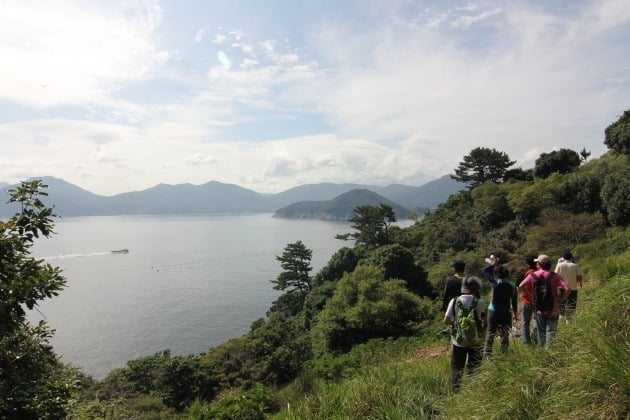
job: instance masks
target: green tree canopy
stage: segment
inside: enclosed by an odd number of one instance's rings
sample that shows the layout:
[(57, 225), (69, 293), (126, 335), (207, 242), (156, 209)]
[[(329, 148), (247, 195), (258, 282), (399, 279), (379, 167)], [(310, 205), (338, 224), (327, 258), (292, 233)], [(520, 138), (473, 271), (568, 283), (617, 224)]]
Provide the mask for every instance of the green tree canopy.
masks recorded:
[(389, 226), (396, 221), (394, 210), (391, 206), (381, 203), (379, 206), (367, 205), (357, 207), (354, 211), (355, 214), (351, 220), (352, 224), (351, 227), (359, 232), (350, 234), (351, 237), (355, 239), (357, 245), (365, 245), (369, 247), (378, 247), (390, 243), (388, 232)]
[(602, 202), (600, 197), (601, 185), (601, 181), (599, 177), (592, 174), (573, 174), (564, 184), (558, 195), (558, 200), (560, 205), (570, 211), (575, 213), (586, 212), (594, 212), (600, 210)]
[(326, 265), (315, 275), (313, 282), (313, 286), (317, 286), (328, 281), (337, 281), (347, 272), (351, 272), (355, 269), (360, 257), (354, 248), (342, 247), (333, 254)]
[(456, 180), (468, 184), (471, 188), (486, 182), (492, 182), (499, 183), (504, 181), (508, 168), (515, 164), (515, 161), (511, 161), (507, 154), (496, 150), (484, 147), (478, 147), (470, 151), (468, 155), (464, 156), (463, 160), (455, 170), (455, 174), (450, 177)]
[(312, 330), (314, 351), (321, 354), (331, 352), (347, 351), (354, 345), (378, 337), (393, 337), (414, 333), (424, 321), (429, 320), (433, 316), (432, 305), (428, 299), (418, 297), (407, 289), (403, 280), (383, 280), (383, 269), (369, 266), (358, 266), (353, 273), (345, 274), (338, 284), (333, 296), (319, 315), (319, 321)]
[(630, 110), (626, 110), (620, 118), (605, 129), (605, 140), (604, 142), (608, 148), (619, 153), (626, 154), (630, 154)]
[(630, 224), (630, 178), (626, 172), (625, 176), (615, 173), (607, 176), (604, 180), (601, 190), (602, 205), (606, 214), (607, 219), (611, 225), (624, 226)]
[(66, 285), (59, 269), (29, 255), (36, 239), (53, 234), (52, 209), (45, 206), (39, 197), (46, 194), (39, 190), (47, 186), (38, 181), (25, 182), (10, 191), (10, 203), (19, 203), (22, 209), (7, 221), (0, 221), (0, 396), (0, 418), (60, 418), (65, 415), (68, 401), (75, 386), (76, 378), (71, 378), (71, 374), (58, 359), (49, 343), (53, 331), (42, 321), (35, 327), (28, 322), (24, 308), (33, 309), (39, 301), (56, 296)]
[(572, 172), (579, 167), (581, 160), (580, 155), (576, 152), (570, 149), (563, 148), (559, 150), (541, 154), (535, 162), (534, 175), (539, 178), (545, 178), (555, 172), (562, 174), (564, 174)]
[(274, 289), (281, 290), (307, 292), (311, 289), (311, 278), (309, 273), (313, 269), (310, 265), (312, 254), (312, 250), (308, 249), (301, 240), (287, 244), (282, 255), (276, 257), (285, 271), (279, 274), (276, 279), (271, 282), (275, 284)]

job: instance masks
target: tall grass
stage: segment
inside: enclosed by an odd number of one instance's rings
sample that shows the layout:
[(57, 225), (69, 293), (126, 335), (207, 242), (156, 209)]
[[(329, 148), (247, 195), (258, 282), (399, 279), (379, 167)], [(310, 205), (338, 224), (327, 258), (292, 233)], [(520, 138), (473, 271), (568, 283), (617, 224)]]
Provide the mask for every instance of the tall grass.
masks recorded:
[[(302, 396), (286, 400), (282, 405), (286, 408), (272, 418), (279, 419), (564, 419), (605, 419), (630, 418), (630, 276), (619, 275), (603, 282), (601, 286), (580, 291), (579, 309), (569, 325), (561, 324), (556, 338), (550, 350), (523, 346), (517, 341), (513, 342), (507, 354), (496, 354), (492, 361), (484, 361), (478, 372), (471, 376), (465, 375), (461, 392), (455, 395), (450, 392), (449, 355), (416, 361), (407, 359), (384, 360), (380, 363), (375, 359), (352, 377), (335, 381), (313, 378)], [(625, 265), (623, 260), (630, 259), (630, 253), (612, 258)]]
[(303, 398), (290, 404), (285, 410), (275, 416), (276, 419), (430, 419), (437, 414), (435, 406), (440, 395), (449, 389), (448, 378), (448, 358), (442, 357), (425, 363), (407, 361), (391, 362), (375, 366), (369, 371), (347, 380), (337, 383), (317, 380), (311, 392)]
[(595, 291), (590, 306), (583, 305), (569, 325), (561, 325), (558, 336), (550, 350), (546, 351), (536, 348), (530, 349), (515, 345), (511, 354), (504, 358), (487, 363), (459, 395), (442, 401), (441, 418), (524, 419), (599, 419), (630, 418), (630, 322), (630, 276), (619, 276), (610, 280)]

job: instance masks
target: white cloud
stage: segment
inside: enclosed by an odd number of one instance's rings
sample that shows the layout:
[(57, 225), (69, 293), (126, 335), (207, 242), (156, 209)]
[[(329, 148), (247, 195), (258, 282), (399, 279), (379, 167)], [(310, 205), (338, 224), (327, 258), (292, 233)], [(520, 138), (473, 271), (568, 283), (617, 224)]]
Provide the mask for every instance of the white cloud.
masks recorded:
[[(276, 27), (255, 38), (251, 33), (220, 29), (210, 44), (201, 42), (207, 34), (197, 31), (198, 45), (190, 41), (190, 22), (186, 22), (182, 49), (165, 52), (156, 40), (172, 40), (160, 25), (161, 10), (147, 2), (138, 10), (87, 8), (84, 3), (7, 3), (0, 18), (0, 53), (4, 54), (0, 74), (4, 98), (39, 107), (35, 112), (23, 106), (26, 117), (20, 122), (0, 124), (0, 181), (15, 181), (24, 175), (53, 174), (102, 195), (147, 188), (158, 183), (203, 183), (212, 180), (237, 183), (261, 192), (275, 192), (301, 184), (318, 182), (397, 183), (419, 184), (452, 171), (464, 155), (479, 144), (505, 151), (523, 167), (531, 167), (537, 155), (553, 147), (588, 148), (596, 157), (602, 150), (603, 129), (622, 112), (630, 93), (626, 70), (630, 65), (625, 43), (618, 42), (630, 21), (630, 14), (623, 1), (609, 0), (575, 8), (573, 15), (557, 15), (524, 3), (506, 5), (501, 13), (481, 2), (463, 7), (395, 15), (400, 7), (368, 7), (365, 16), (369, 26), (349, 20), (311, 30), (310, 44), (298, 45), (294, 39), (275, 41)], [(251, 135), (261, 121), (260, 127), (287, 124), (289, 133), (303, 121), (309, 131), (323, 134), (277, 139), (263, 128)], [(48, 76), (46, 87), (28, 88), (43, 75)], [(57, 110), (64, 104), (75, 105), (72, 116)], [(194, 23), (198, 28), (216, 25), (205, 20)], [(136, 99), (121, 94), (128, 84)]]
[(269, 164), (264, 174), (268, 177), (286, 177), (293, 176), (298, 171), (297, 164), (294, 160), (283, 158), (274, 158)]
[[(606, 91), (601, 83), (612, 75), (608, 63), (615, 62), (614, 69), (630, 65), (630, 56), (622, 53), (626, 48), (602, 35), (600, 39), (591, 38), (592, 30), (607, 26), (599, 21), (604, 14), (596, 4), (583, 15), (575, 18), (552, 16), (539, 8), (513, 7), (501, 11), (480, 12), (479, 17), (494, 17), (493, 36), (481, 38), (485, 43), (471, 42), (475, 25), (457, 39), (451, 31), (408, 25), (392, 27), (387, 19), (367, 33), (352, 37), (344, 27), (330, 28), (320, 38), (319, 53), (325, 55), (321, 61), (339, 63), (332, 79), (315, 81), (305, 89), (304, 97), (315, 99), (314, 108), (325, 110), (341, 135), (378, 140), (407, 138), (422, 143), (430, 139), (439, 142), (429, 155), (415, 154), (419, 164), (430, 174), (446, 173), (472, 148), (481, 145), (495, 147), (520, 160), (535, 145), (559, 144), (577, 149), (584, 147), (601, 152), (602, 131), (626, 100), (629, 86), (609, 85)], [(370, 50), (369, 60), (354, 57), (355, 51)], [(628, 12), (615, 8), (626, 19), (614, 18), (615, 23), (629, 22)]]
[(224, 43), (227, 39), (227, 36), (223, 34), (217, 33), (213, 39), (212, 43), (216, 44), (220, 44)]
[(498, 8), (493, 10), (487, 11), (474, 16), (462, 16), (456, 19), (449, 24), (452, 26), (458, 28), (467, 29), (472, 25), (502, 13), (502, 9)]
[(184, 162), (189, 165), (210, 165), (218, 163), (218, 159), (212, 156), (200, 153), (195, 154), (184, 159)]
[(145, 2), (143, 8), (114, 11), (95, 7), (90, 8), (84, 3), (79, 4), (72, 1), (53, 1), (47, 2), (11, 0), (3, 2), (0, 17), (0, 54), (3, 60), (0, 75), (3, 85), (0, 96), (31, 106), (46, 107), (67, 104), (99, 104), (119, 108), (121, 101), (112, 99), (110, 95), (120, 83), (143, 79), (149, 76), (153, 69), (165, 62), (169, 55), (155, 46), (152, 36), (161, 18), (161, 10), (150, 2)]
[(205, 28), (202, 28), (198, 29), (194, 36), (194, 39), (196, 43), (200, 43), (204, 38), (206, 34), (206, 32)]
[(231, 61), (227, 55), (224, 51), (220, 50), (217, 54), (217, 58), (221, 65), (224, 69), (229, 70), (231, 67)]

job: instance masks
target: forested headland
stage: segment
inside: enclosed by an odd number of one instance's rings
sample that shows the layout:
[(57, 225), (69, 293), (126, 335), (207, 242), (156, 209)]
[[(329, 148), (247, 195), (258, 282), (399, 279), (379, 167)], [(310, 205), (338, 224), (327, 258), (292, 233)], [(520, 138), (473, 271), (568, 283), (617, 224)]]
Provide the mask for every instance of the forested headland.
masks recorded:
[[(268, 284), (283, 292), (264, 317), (253, 322), (248, 333), (197, 355), (175, 356), (166, 350), (128, 362), (125, 367), (112, 371), (103, 381), (96, 381), (60, 361), (49, 344), (51, 330), (43, 323), (34, 327), (25, 320), (24, 310), (63, 291), (64, 279), (58, 269), (28, 256), (34, 240), (52, 233), (51, 211), (37, 199), (42, 185), (34, 180), (13, 191), (12, 200), (22, 205), (22, 211), (3, 223), (0, 238), (0, 313), (2, 336), (0, 343), (0, 418), (256, 419), (405, 418), (627, 418), (630, 414), (630, 312), (628, 303), (630, 277), (630, 109), (603, 131), (608, 152), (592, 160), (587, 150), (554, 149), (541, 154), (532, 168), (515, 168), (508, 152), (482, 147), (471, 150), (453, 170), (453, 177), (469, 186), (406, 229), (391, 225), (396, 216), (387, 204), (356, 207), (351, 231), (339, 238), (348, 240), (316, 274), (309, 264), (313, 252), (301, 240), (287, 245), (278, 257), (279, 275)], [(579, 259), (586, 281), (573, 322), (560, 325), (557, 339), (549, 350), (525, 347), (515, 340), (508, 353), (484, 362), (478, 372), (465, 378), (461, 392), (452, 395), (449, 380), (448, 340), (439, 332), (443, 329), (440, 293), (452, 259), (465, 258), (467, 274), (479, 275), (485, 256), (500, 253), (515, 280), (524, 268), (525, 255), (544, 253), (556, 258), (567, 248)]]

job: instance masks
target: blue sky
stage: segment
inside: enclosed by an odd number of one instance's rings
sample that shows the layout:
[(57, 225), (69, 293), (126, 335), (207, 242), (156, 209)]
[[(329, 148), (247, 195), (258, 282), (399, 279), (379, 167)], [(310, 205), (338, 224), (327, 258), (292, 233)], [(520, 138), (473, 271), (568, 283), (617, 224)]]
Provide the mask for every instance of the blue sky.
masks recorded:
[(531, 168), (539, 154), (563, 147), (590, 150), (594, 158), (605, 152), (602, 132), (630, 106), (630, 11), (626, 0), (570, 1), (295, 1), (147, 1), (4, 0), (0, 17), (0, 170), (0, 181), (14, 182), (34, 176), (53, 175), (105, 196), (160, 184), (203, 183), (213, 180), (236, 184), (261, 192), (278, 192), (297, 185), (320, 182), (418, 185), (451, 172), (473, 147), (484, 146), (504, 151), (523, 168)]

